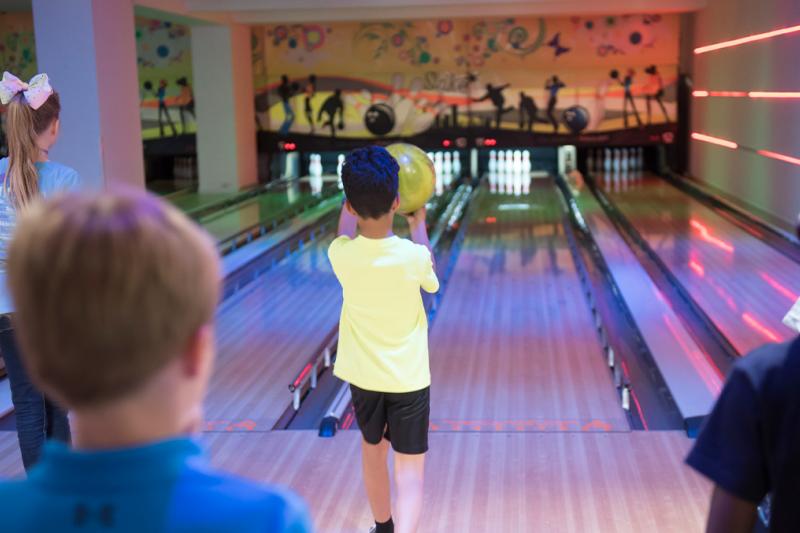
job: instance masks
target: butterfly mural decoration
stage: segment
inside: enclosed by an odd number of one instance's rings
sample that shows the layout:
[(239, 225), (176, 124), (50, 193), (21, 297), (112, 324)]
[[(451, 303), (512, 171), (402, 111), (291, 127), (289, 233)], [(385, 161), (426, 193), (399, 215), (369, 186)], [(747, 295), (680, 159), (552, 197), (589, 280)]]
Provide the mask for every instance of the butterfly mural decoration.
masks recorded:
[(569, 52), (571, 49), (562, 45), (560, 41), (561, 32), (555, 34), (555, 36), (548, 42), (548, 46), (554, 49), (555, 56), (556, 58), (565, 53)]

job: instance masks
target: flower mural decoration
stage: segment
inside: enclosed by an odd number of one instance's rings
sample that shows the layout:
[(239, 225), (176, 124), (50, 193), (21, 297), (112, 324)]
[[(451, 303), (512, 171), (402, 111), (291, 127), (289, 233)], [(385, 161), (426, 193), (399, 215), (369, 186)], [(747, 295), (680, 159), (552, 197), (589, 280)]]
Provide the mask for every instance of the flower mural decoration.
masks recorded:
[(35, 74), (36, 66), (36, 57), (34, 41), (34, 36), (32, 31), (11, 31), (6, 35), (4, 40), (0, 44), (0, 61), (5, 69), (19, 74), (22, 78), (27, 80)]
[(536, 51), (545, 43), (546, 31), (546, 25), (545, 20), (541, 18), (530, 28), (512, 18), (495, 21), (482, 21), (475, 24), (468, 31), (461, 35), (461, 39), (454, 45), (455, 59), (456, 65), (468, 68), (477, 68), (483, 66), (487, 60), (499, 53), (504, 53), (524, 57)]
[(140, 67), (151, 68), (161, 68), (174, 64), (181, 64), (185, 59), (190, 48), (188, 27), (169, 22), (152, 19), (137, 19), (135, 32), (137, 48), (137, 60)]
[(319, 25), (315, 24), (303, 25), (305, 24), (297, 24), (293, 25), (279, 25), (267, 30), (266, 35), (270, 37), (273, 47), (279, 47), (285, 44), (290, 50), (301, 49), (307, 52), (312, 52), (322, 47), (325, 43), (326, 29)]
[[(397, 58), (412, 65), (423, 65), (439, 62), (439, 58), (433, 56), (429, 49), (428, 37), (422, 33), (422, 29), (412, 22), (386, 22), (384, 23), (372, 23), (362, 24), (361, 28), (355, 34), (353, 44), (354, 48), (369, 51), (371, 58), (377, 60), (391, 53), (395, 53)], [(440, 22), (437, 26), (437, 34), (447, 34), (441, 31), (452, 32), (452, 21), (449, 26)]]
[(587, 40), (595, 49), (596, 54), (601, 57), (616, 55), (626, 55), (636, 53), (640, 53), (645, 49), (654, 47), (662, 30), (661, 25), (662, 17), (658, 15), (629, 16), (617, 17), (609, 16), (597, 18), (589, 18), (573, 17), (571, 20), (575, 28), (575, 38)]

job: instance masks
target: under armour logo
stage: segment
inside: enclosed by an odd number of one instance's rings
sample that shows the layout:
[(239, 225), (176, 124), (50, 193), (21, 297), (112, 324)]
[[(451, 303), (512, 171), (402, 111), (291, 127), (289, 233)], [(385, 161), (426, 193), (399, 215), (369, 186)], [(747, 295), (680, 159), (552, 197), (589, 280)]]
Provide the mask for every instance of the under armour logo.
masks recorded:
[(92, 523), (98, 523), (103, 526), (110, 528), (114, 526), (114, 521), (113, 517), (114, 511), (113, 506), (109, 504), (101, 505), (94, 513), (87, 504), (77, 504), (74, 513), (74, 525), (78, 527), (87, 526)]

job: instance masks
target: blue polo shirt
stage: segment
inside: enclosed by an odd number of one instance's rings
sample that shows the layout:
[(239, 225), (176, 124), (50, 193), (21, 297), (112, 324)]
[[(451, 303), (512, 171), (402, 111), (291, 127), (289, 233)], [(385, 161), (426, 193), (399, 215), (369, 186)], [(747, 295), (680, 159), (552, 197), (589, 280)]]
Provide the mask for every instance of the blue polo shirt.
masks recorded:
[(209, 467), (199, 447), (190, 439), (174, 439), (136, 448), (92, 452), (74, 451), (59, 443), (49, 441), (40, 461), (30, 472), (27, 480), (0, 483), (0, 529), (7, 532), (114, 533), (206, 532), (303, 533), (312, 531), (305, 506), (296, 496), (282, 489), (262, 486), (215, 471)]
[(687, 459), (688, 464), (728, 492), (744, 500), (757, 504), (769, 493), (772, 501), (770, 532), (800, 531), (800, 411), (800, 337), (790, 343), (765, 345), (735, 363), (718, 400)]

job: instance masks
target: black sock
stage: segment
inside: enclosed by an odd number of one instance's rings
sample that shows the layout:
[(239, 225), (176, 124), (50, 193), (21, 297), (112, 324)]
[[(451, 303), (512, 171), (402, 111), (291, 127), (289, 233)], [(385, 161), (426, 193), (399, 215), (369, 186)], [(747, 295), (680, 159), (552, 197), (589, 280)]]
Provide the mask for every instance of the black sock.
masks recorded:
[(381, 523), (375, 521), (376, 527), (375, 533), (394, 533), (394, 525), (391, 516), (388, 521)]

